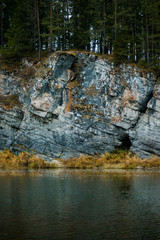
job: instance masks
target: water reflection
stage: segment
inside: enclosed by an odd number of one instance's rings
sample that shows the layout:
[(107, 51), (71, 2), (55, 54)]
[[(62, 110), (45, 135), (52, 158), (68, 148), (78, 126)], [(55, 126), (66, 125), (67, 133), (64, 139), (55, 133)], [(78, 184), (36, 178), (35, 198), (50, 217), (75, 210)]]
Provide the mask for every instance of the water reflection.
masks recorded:
[(72, 171), (59, 169), (57, 170), (31, 171), (7, 172), (7, 175), (1, 171), (0, 184), (0, 239), (18, 240), (29, 239), (44, 239), (48, 240), (53, 239), (97, 239), (112, 239), (116, 240), (123, 239), (147, 239), (160, 239), (160, 191), (159, 187), (160, 181), (160, 172), (154, 172), (112, 171), (98, 172), (100, 171)]

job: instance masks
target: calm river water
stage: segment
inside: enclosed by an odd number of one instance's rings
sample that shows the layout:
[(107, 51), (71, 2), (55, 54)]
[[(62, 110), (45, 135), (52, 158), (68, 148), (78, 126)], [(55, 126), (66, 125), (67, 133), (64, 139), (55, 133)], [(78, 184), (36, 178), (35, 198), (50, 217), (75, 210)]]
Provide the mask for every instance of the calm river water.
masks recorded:
[(104, 172), (92, 171), (60, 170), (28, 171), (19, 171), (15, 172), (11, 171), (6, 172), (0, 171), (0, 239), (5, 240), (30, 240), (34, 239), (39, 240), (71, 240), (106, 240), (139, 240), (160, 239), (160, 172), (155, 172), (149, 171), (145, 172), (141, 171), (108, 171)]

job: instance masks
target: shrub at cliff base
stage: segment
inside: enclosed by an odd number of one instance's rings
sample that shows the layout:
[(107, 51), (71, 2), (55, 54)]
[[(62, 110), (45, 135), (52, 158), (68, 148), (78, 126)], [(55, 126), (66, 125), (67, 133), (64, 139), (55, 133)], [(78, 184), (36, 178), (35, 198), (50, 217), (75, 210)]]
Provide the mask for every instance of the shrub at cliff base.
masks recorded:
[(146, 168), (160, 168), (160, 158), (155, 156), (148, 159), (142, 159), (128, 151), (119, 150), (112, 153), (105, 153), (100, 156), (81, 156), (78, 158), (74, 158), (67, 160), (62, 160), (63, 163), (66, 167), (71, 168), (89, 169), (92, 168), (113, 168), (130, 169), (139, 168), (137, 167)]
[[(122, 150), (119, 150), (112, 153), (105, 153), (100, 156), (86, 156), (74, 157), (70, 159), (66, 160), (59, 160), (59, 162), (63, 164), (64, 167), (69, 168), (86, 169), (101, 168), (114, 169), (112, 168), (130, 169), (139, 168), (137, 167), (144, 168), (160, 168), (160, 157), (155, 156), (148, 159), (142, 159), (135, 155), (130, 152)], [(53, 163), (52, 163), (45, 161), (38, 156), (26, 152), (22, 152), (19, 156), (15, 155), (8, 150), (3, 150), (5, 151), (0, 152), (0, 166), (1, 168), (14, 169), (23, 168), (21, 169), (46, 168), (54, 168), (58, 166)]]
[(3, 168), (8, 168), (12, 169), (21, 168), (30, 168), (28, 169), (37, 168), (52, 168), (56, 167), (55, 164), (48, 162), (45, 161), (39, 157), (35, 155), (25, 152), (23, 152), (17, 156), (12, 153), (8, 150), (3, 150), (5, 151), (0, 152), (0, 167)]

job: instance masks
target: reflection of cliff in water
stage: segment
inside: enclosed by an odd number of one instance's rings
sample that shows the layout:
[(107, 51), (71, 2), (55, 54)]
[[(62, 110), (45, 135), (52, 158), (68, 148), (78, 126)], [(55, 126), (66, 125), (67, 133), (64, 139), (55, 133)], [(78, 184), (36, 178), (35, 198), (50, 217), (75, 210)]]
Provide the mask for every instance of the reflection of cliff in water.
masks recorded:
[(132, 175), (125, 174), (124, 176), (117, 176), (113, 178), (114, 183), (114, 187), (117, 188), (118, 191), (123, 194), (128, 193), (129, 193), (132, 187), (132, 177), (133, 179)]
[(1, 176), (0, 187), (0, 217), (1, 221), (0, 228), (0, 239), (18, 240), (27, 239), (45, 239), (49, 240), (58, 239), (79, 239), (77, 240), (85, 239), (89, 240), (98, 239), (113, 239), (117, 240), (128, 239), (138, 240), (143, 239), (160, 239), (160, 231), (158, 227), (160, 224), (160, 191), (159, 187), (160, 181), (160, 173), (145, 173), (137, 174), (137, 172), (121, 171), (110, 171), (106, 172), (69, 170), (42, 170), (37, 174), (33, 171), (17, 176)]

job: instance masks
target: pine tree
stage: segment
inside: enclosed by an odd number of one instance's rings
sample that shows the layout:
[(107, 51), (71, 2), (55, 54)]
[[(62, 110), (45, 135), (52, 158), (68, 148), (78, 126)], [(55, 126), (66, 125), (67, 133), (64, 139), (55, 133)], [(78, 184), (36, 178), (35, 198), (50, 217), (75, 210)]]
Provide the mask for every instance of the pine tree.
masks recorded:
[(0, 45), (3, 46), (4, 42), (4, 15), (5, 1), (4, 0), (0, 2), (0, 28), (1, 30), (0, 35)]
[(75, 1), (73, 0), (72, 3), (73, 8), (72, 11), (72, 16), (71, 20), (72, 20), (73, 31), (73, 35), (72, 39), (73, 43), (73, 48), (78, 49), (90, 51), (90, 11), (89, 13), (90, 6), (90, 1), (88, 0), (81, 0)]
[(114, 52), (114, 59), (116, 64), (123, 62), (136, 62), (146, 66), (159, 67), (160, 63), (160, 0), (98, 0), (27, 0), (1, 0), (0, 5), (0, 28), (1, 26), (0, 37), (1, 53), (6, 56), (13, 56), (19, 58), (24, 56), (28, 52), (38, 51), (40, 61), (42, 50), (46, 50), (50, 53), (51, 51), (73, 49), (78, 49), (96, 52), (103, 54), (110, 54)]
[(28, 44), (28, 40), (26, 30), (26, 21), (27, 17), (26, 14), (24, 1), (23, 4), (19, 1), (17, 1), (17, 4), (16, 9), (14, 12), (14, 13), (9, 22), (9, 28), (6, 33), (5, 36), (7, 41), (6, 45), (7, 44), (6, 54), (11, 55), (9, 56), (14, 56), (18, 57), (22, 56), (24, 52), (28, 50), (29, 46)]
[(35, 10), (37, 22), (37, 26), (38, 36), (38, 58), (40, 62), (41, 59), (41, 36), (40, 25), (39, 10), (39, 0), (35, 0)]

